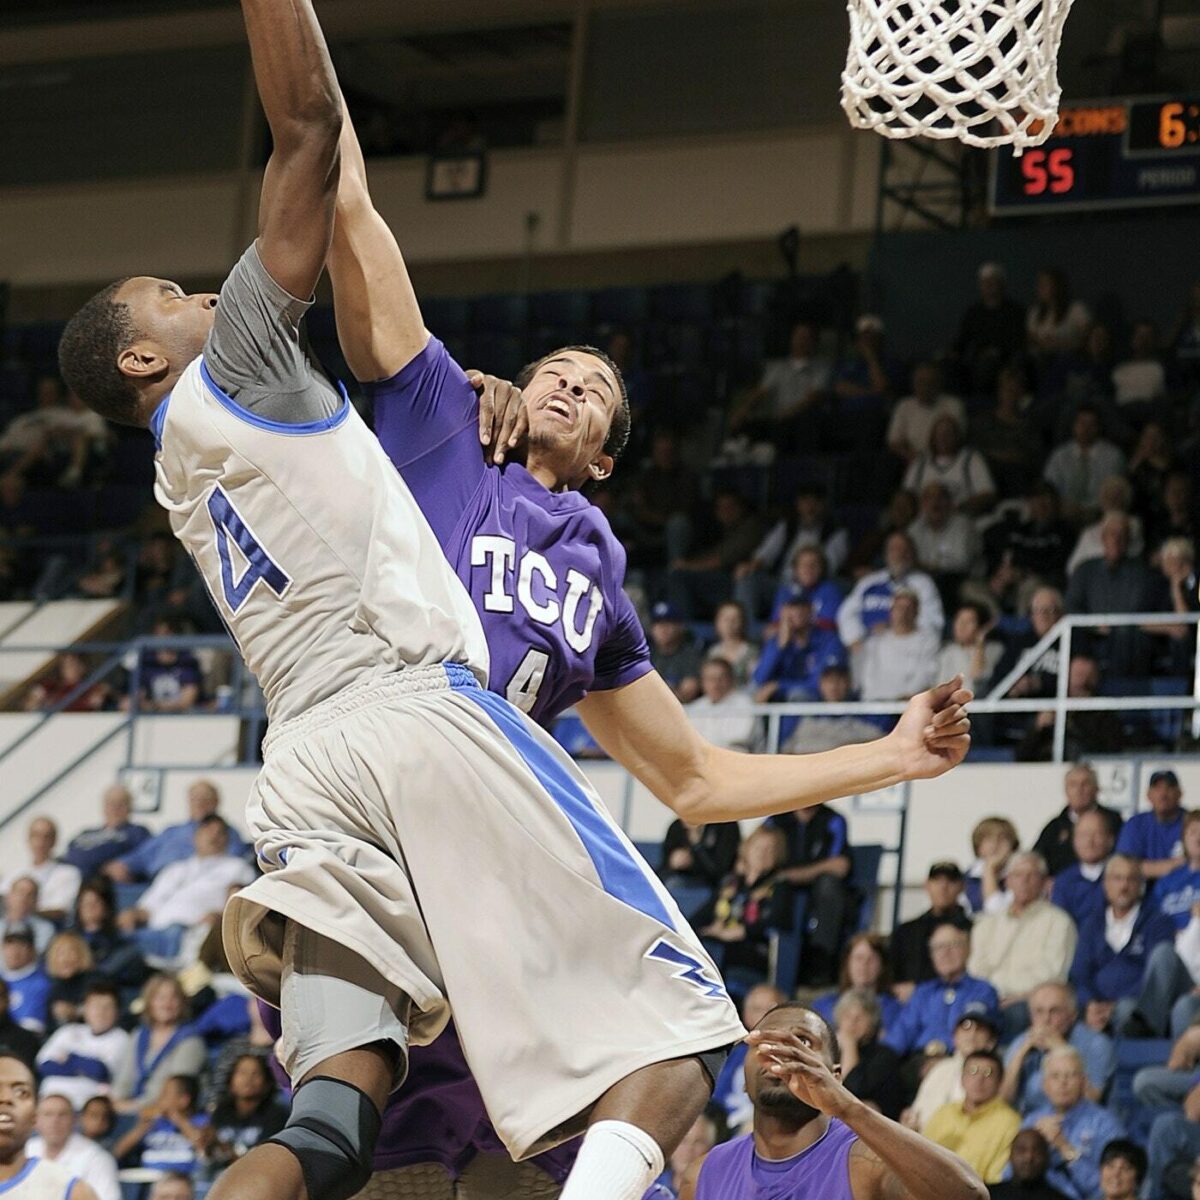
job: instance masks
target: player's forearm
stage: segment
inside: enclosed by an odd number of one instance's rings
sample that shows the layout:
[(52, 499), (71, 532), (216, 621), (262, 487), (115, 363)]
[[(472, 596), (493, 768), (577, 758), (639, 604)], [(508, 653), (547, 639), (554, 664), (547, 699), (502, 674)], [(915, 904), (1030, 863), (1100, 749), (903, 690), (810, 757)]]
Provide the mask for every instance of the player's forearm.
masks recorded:
[(259, 96), (270, 127), (277, 155), (296, 142), (309, 142), (315, 137), (328, 142), (331, 155), (337, 144), (342, 108), (336, 76), (311, 0), (241, 0)]
[[(941, 1200), (989, 1200), (987, 1188), (975, 1172), (954, 1154), (915, 1132), (887, 1118), (857, 1099), (846, 1111), (840, 1114), (841, 1118), (891, 1171), (908, 1196), (924, 1198), (936, 1196)], [(894, 1197), (899, 1189), (887, 1188), (883, 1194)]]

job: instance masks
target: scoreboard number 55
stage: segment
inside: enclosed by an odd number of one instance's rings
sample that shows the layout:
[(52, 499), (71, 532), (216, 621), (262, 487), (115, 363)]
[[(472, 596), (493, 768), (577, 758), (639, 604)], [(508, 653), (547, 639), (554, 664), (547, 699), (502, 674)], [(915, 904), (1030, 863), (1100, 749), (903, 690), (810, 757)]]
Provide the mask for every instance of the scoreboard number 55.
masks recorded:
[(1024, 180), (1023, 187), (1024, 194), (1028, 196), (1039, 196), (1047, 193), (1061, 195), (1070, 192), (1074, 186), (1076, 177), (1073, 162), (1073, 150), (1064, 146), (1047, 151), (1043, 149), (1027, 150), (1020, 159), (1020, 169)]

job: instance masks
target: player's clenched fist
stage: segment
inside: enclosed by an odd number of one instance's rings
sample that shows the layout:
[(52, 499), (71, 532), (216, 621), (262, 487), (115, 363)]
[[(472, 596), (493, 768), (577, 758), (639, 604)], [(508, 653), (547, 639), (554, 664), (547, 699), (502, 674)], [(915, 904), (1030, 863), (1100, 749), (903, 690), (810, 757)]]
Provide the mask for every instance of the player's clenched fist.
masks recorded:
[(966, 707), (974, 697), (972, 692), (963, 685), (963, 678), (959, 676), (913, 697), (889, 737), (894, 739), (900, 752), (904, 776), (910, 779), (933, 778), (943, 774), (962, 761), (970, 746), (970, 722)]

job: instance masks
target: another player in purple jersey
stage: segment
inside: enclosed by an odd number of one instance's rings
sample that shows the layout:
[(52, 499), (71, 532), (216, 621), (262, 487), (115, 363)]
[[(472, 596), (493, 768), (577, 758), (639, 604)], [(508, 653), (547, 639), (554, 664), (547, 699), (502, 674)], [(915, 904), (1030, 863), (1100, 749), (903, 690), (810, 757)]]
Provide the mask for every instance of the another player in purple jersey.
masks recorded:
[(805, 1200), (819, 1195), (823, 1200), (959, 1200), (987, 1200), (987, 1188), (972, 1169), (950, 1152), (884, 1116), (851, 1094), (841, 1083), (836, 1034), (820, 1015), (803, 1005), (789, 1002), (770, 1011), (747, 1038), (752, 1047), (745, 1064), (746, 1089), (754, 1108), (752, 1132), (715, 1147), (685, 1173), (678, 1200)]
[[(376, 430), (476, 604), (491, 653), (491, 687), (538, 721), (549, 722), (572, 703), (603, 748), (687, 822), (701, 823), (780, 813), (915, 778), (938, 776), (960, 762), (968, 747), (967, 693), (958, 679), (915, 698), (891, 735), (865, 745), (806, 756), (750, 756), (718, 749), (700, 737), (670, 690), (653, 669), (641, 624), (623, 589), (625, 555), (602, 514), (577, 489), (608, 477), (629, 434), (629, 408), (619, 370), (592, 348), (566, 347), (525, 368), (519, 405), (484, 413), (472, 382), (426, 329), (397, 242), (371, 203), (362, 156), (347, 117), (343, 129), (337, 220), (329, 262), (339, 334), (346, 361), (374, 401)], [(439, 1111), (445, 1128), (437, 1150), (405, 1114), (431, 1101), (450, 1067), (466, 1069), (457, 1046), (444, 1038), (411, 1058), (410, 1077), (393, 1101), (375, 1157), (378, 1173), (365, 1194), (379, 1197), (433, 1194), (405, 1187), (403, 1173), (386, 1169), (399, 1161), (442, 1164), (455, 1147), (488, 1150), (486, 1122), (472, 1124), (474, 1110), (449, 1090)]]

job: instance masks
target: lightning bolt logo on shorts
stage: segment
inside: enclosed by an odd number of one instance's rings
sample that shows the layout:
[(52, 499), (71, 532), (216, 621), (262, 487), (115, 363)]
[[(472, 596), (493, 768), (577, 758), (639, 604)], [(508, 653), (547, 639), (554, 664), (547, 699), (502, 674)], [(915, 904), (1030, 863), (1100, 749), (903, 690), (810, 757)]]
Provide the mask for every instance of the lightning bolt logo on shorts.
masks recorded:
[(647, 952), (646, 957), (664, 962), (678, 969), (673, 972), (674, 977), (686, 980), (700, 990), (706, 996), (728, 1000), (728, 995), (721, 981), (706, 974), (706, 964), (697, 958), (681, 950), (660, 938)]

